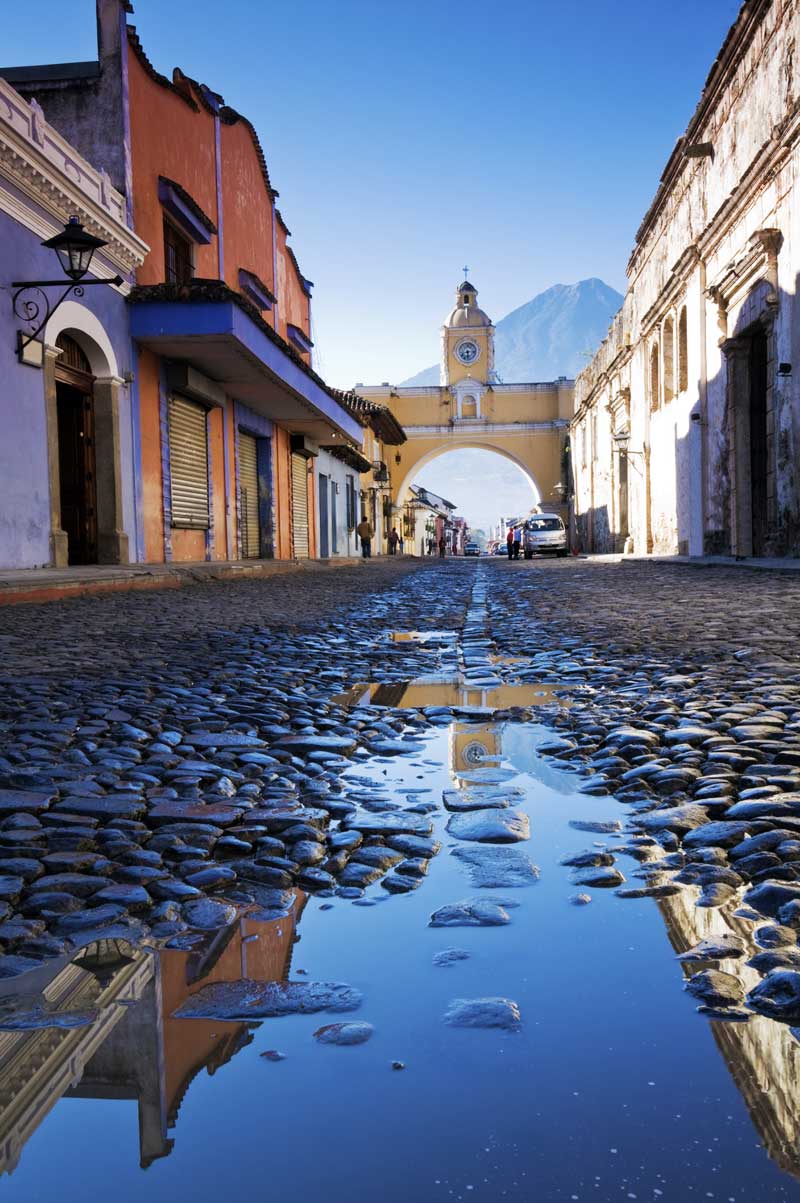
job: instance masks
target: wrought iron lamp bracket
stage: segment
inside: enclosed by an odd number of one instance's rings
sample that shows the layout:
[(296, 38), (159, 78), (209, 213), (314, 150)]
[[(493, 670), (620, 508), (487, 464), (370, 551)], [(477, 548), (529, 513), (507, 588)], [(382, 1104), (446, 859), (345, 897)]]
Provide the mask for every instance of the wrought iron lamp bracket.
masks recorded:
[(17, 351), (21, 355), (30, 344), (36, 340), (50, 319), (69, 296), (73, 294), (77, 297), (82, 297), (86, 287), (101, 285), (121, 285), (124, 280), (119, 275), (105, 280), (96, 279), (71, 282), (53, 304), (43, 289), (61, 287), (64, 280), (20, 281), (12, 282), (11, 287), (16, 289), (12, 299), (13, 315), (33, 329), (27, 336), (18, 330)]

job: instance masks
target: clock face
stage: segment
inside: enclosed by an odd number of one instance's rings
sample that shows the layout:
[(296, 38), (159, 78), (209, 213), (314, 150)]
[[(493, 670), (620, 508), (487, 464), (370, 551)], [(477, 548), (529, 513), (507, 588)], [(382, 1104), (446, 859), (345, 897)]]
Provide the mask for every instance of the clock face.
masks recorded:
[(457, 346), (455, 352), (456, 356), (463, 364), (468, 365), (473, 364), (478, 357), (479, 351), (477, 344), (471, 340), (463, 340)]

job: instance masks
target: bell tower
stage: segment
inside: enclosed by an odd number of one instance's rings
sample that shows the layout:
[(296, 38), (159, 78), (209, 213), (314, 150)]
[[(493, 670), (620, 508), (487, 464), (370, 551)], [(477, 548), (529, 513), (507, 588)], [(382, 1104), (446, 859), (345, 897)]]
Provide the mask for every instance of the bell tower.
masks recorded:
[(440, 378), (442, 386), (453, 386), (466, 379), (485, 385), (494, 378), (494, 337), (495, 329), (489, 317), (477, 304), (477, 291), (467, 277), (466, 267), (465, 278), (456, 291), (456, 304), (448, 316), (442, 329), (442, 345)]

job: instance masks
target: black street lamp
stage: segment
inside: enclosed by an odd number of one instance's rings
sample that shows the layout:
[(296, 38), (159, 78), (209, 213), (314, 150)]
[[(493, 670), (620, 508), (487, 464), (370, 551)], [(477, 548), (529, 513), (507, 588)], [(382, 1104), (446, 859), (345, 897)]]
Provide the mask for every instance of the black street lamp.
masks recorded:
[(28, 336), (17, 330), (17, 354), (21, 360), (26, 347), (36, 339), (46, 324), (67, 297), (72, 293), (79, 297), (84, 295), (85, 287), (95, 285), (122, 285), (123, 279), (118, 275), (106, 280), (84, 278), (89, 270), (95, 251), (108, 244), (86, 231), (76, 215), (69, 218), (62, 232), (40, 244), (55, 251), (62, 269), (71, 282), (53, 306), (43, 289), (50, 287), (61, 287), (63, 280), (14, 281), (11, 286), (16, 290), (12, 302), (14, 315), (34, 328)]
[(76, 282), (82, 279), (89, 269), (94, 251), (106, 245), (104, 241), (89, 234), (84, 228), (77, 217), (73, 215), (69, 219), (63, 231), (52, 238), (43, 242), (42, 246), (55, 250), (65, 274)]

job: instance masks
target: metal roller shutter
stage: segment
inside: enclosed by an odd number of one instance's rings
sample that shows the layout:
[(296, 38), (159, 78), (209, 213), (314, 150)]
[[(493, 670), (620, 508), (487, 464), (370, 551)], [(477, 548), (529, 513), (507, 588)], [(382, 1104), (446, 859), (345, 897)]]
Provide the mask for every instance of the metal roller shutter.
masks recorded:
[(171, 521), (174, 526), (206, 529), (210, 526), (206, 413), (202, 407), (179, 396), (171, 396), (169, 403), (169, 436), (171, 495)]
[(242, 554), (244, 558), (258, 558), (260, 553), (259, 498), (256, 439), (250, 435), (239, 433), (239, 475)]
[(307, 461), (304, 456), (294, 453), (291, 457), (292, 489), (292, 512), (293, 550), (295, 558), (309, 558), (308, 493)]

